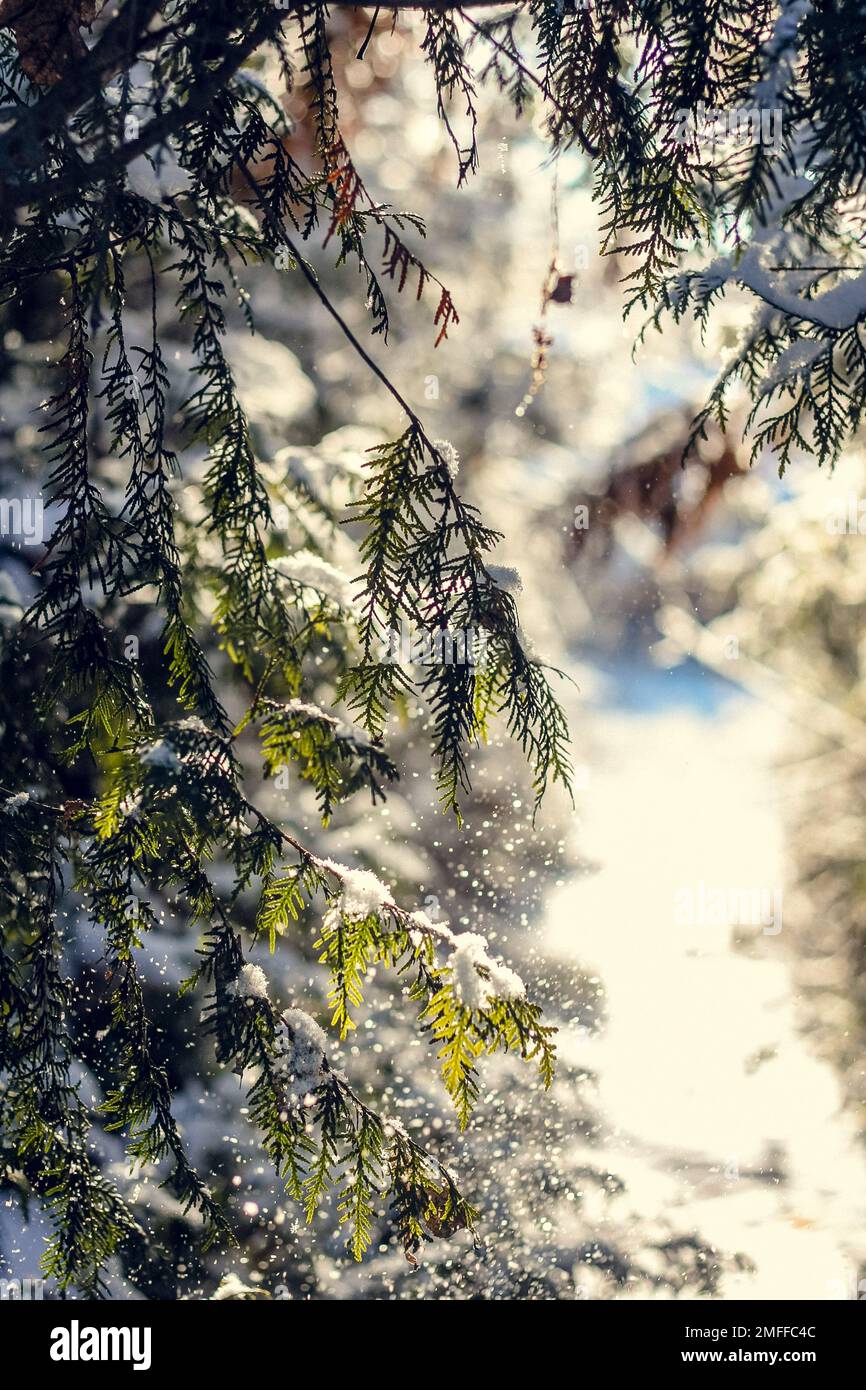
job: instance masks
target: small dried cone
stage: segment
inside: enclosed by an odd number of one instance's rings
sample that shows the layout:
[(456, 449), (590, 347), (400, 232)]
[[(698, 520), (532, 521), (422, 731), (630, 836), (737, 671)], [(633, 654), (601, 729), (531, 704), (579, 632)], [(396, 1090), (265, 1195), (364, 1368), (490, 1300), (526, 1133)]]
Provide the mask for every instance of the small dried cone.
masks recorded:
[(557, 278), (549, 294), (550, 302), (562, 304), (571, 304), (573, 297), (574, 276), (570, 274), (560, 274)]
[(80, 33), (82, 25), (89, 28), (106, 0), (0, 0), (0, 27), (12, 27), (15, 36), (23, 71), (35, 83), (49, 87), (60, 81), (70, 64), (86, 55), (87, 47)]

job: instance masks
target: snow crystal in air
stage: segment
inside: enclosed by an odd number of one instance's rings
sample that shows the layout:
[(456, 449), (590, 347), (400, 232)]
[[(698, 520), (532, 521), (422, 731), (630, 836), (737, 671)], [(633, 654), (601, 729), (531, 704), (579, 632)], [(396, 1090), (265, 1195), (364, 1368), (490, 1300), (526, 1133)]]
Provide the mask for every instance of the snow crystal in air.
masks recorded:
[[(510, 1000), (523, 998), (525, 991), (524, 983), (515, 972), (488, 954), (486, 939), (478, 933), (466, 932), (456, 937), (454, 949), (448, 961), (457, 997), (469, 1010), (484, 1010), (496, 999)], [(488, 978), (482, 978), (479, 968), (485, 971)]]

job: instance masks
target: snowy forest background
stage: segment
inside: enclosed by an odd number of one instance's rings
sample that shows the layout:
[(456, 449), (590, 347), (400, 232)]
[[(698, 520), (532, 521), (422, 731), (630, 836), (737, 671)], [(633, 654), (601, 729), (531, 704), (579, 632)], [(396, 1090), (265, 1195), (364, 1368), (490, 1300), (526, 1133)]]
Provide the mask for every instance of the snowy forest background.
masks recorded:
[[(463, 827), (439, 812), (424, 742), (393, 720), (388, 751), (402, 771), (384, 806), (351, 801), (322, 832), (313, 795), (294, 770), (265, 784), (265, 808), (325, 855), (375, 871), (410, 905), (486, 936), (531, 989), (558, 1030), (558, 1073), (549, 1093), (512, 1057), (486, 1063), (480, 1105), (462, 1136), (423, 1042), (401, 1018), (393, 978), (372, 971), (360, 1028), (334, 1054), (358, 1086), (453, 1163), (480, 1216), (477, 1243), (464, 1231), (427, 1244), (413, 1265), (380, 1219), (378, 1240), (360, 1265), (347, 1255), (332, 1203), (307, 1227), (264, 1159), (236, 1076), (217, 1067), (199, 1024), (200, 1001), (176, 993), (196, 964), (197, 936), (173, 910), (142, 961), (190, 1159), (230, 1210), (239, 1248), (201, 1252), (196, 1214), (186, 1214), (154, 1175), (130, 1174), (120, 1138), (106, 1137), (108, 1171), (157, 1238), (143, 1264), (132, 1253), (111, 1263), (110, 1297), (404, 1299), (863, 1298), (866, 1239), (862, 1213), (865, 1004), (863, 901), (866, 528), (850, 524), (865, 486), (863, 452), (855, 443), (832, 475), (798, 458), (781, 482), (769, 458), (751, 467), (740, 434), (747, 402), (679, 469), (690, 421), (752, 311), (744, 296), (726, 299), (704, 340), (686, 323), (632, 351), (636, 321), (623, 325), (618, 258), (603, 258), (587, 159), (575, 148), (551, 161), (531, 124), (518, 125), (492, 88), (479, 93), (481, 170), (468, 191), (454, 189), (453, 151), (429, 104), (429, 75), (407, 22), (379, 25), (358, 63), (370, 16), (342, 13), (333, 19), (345, 132), (381, 196), (426, 218), (436, 273), (450, 289), (461, 320), (437, 347), (427, 307), (404, 295), (392, 308), (392, 374), (434, 435), (459, 451), (461, 489), (505, 535), (495, 561), (520, 571), (522, 624), (534, 647), (571, 679), (557, 684), (574, 736), (576, 811), (555, 788), (533, 826), (531, 781), (517, 750), (498, 737), (478, 753)], [(257, 335), (234, 314), (227, 348), (269, 480), (290, 476), (335, 513), (358, 495), (364, 452), (396, 434), (400, 418), (311, 295), (276, 267), (248, 277)], [(26, 368), (55, 351), (56, 307), (31, 296), (21, 314), (6, 313), (0, 371), (0, 463), (9, 474), (35, 445), (41, 385)], [(275, 999), (325, 1018), (326, 978), (314, 955), (314, 912), (256, 955)], [(11, 1171), (0, 1204), (0, 1271), (9, 1278), (37, 1276), (47, 1220)], [(68, 960), (96, 1032), (105, 1025), (99, 936), (73, 893), (65, 898)], [(0, 621), (12, 625), (32, 596), (35, 552), (6, 537), (0, 565)], [(325, 286), (349, 323), (361, 330), (364, 308), (327, 253), (311, 252)], [(130, 599), (126, 624), (147, 663), (161, 631), (147, 598)], [(190, 336), (181, 323), (162, 341), (176, 400), (183, 395)], [(203, 458), (186, 450), (175, 500), (193, 517)], [(128, 319), (150, 314), (145, 265), (128, 273)], [(216, 648), (209, 653), (230, 711), (242, 713), (231, 666)], [(138, 161), (129, 172), (144, 197), (176, 176)], [(551, 263), (568, 282), (539, 315)], [(533, 382), (534, 327), (552, 338)], [(254, 78), (280, 94), (278, 69), (258, 66)], [(298, 105), (297, 150), (311, 138)]]

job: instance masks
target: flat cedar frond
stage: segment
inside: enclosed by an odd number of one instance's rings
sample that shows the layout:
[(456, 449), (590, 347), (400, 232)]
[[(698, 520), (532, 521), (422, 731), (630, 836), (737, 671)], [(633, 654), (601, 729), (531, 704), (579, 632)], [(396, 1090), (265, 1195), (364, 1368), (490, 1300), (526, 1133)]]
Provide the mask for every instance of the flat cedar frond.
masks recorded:
[(287, 706), (268, 700), (260, 706), (262, 748), (267, 774), (273, 776), (292, 763), (298, 763), (301, 777), (315, 787), (323, 824), (327, 824), (335, 807), (363, 786), (369, 789), (372, 803), (385, 799), (384, 783), (396, 780), (399, 776), (398, 769), (382, 749), (357, 737), (342, 728), (334, 717), (299, 701)]
[(304, 73), (308, 81), (320, 153), (324, 156), (334, 148), (338, 135), (339, 113), (327, 27), (327, 7), (318, 0), (308, 0), (300, 8), (300, 35), (304, 57)]
[(345, 226), (354, 214), (357, 202), (365, 194), (364, 184), (340, 135), (333, 146), (326, 151), (325, 162), (327, 180), (331, 187), (333, 198), (333, 207), (330, 225), (325, 238), (326, 245), (334, 233)]
[(434, 319), (434, 324), (439, 325), (439, 332), (435, 344), (436, 348), (447, 338), (448, 328), (459, 323), (459, 319), (448, 290), (443, 287), (441, 293), (439, 302)]
[[(473, 75), (465, 56), (463, 42), (458, 25), (445, 10), (434, 9), (426, 13), (426, 31), (422, 46), (422, 50), (433, 68), (437, 92), (438, 110), (458, 158), (458, 185), (462, 184), (470, 173), (476, 172), (478, 165), (478, 149), (476, 139), (478, 121), (475, 104), (475, 91)], [(469, 123), (470, 131), (468, 143), (463, 143), (454, 128), (448, 106), (457, 95), (463, 100), (465, 115)]]
[(428, 282), (436, 285), (441, 292), (433, 326), (440, 326), (435, 347), (446, 337), (448, 326), (459, 324), (459, 318), (447, 288), (407, 246), (400, 234), (404, 221), (409, 220), (423, 235), (424, 227), (420, 220), (405, 213), (399, 214), (375, 202), (369, 193), (342, 138), (339, 134), (325, 157), (326, 176), (333, 198), (330, 223), (325, 238), (325, 246), (336, 232), (342, 235), (344, 255), (353, 249), (370, 274), (370, 299), (374, 314), (374, 331), (388, 333), (387, 309), (363, 252), (363, 233), (366, 220), (371, 219), (380, 225), (384, 233), (383, 274), (396, 285), (398, 294), (403, 292), (410, 274), (415, 275), (416, 297), (419, 302)]
[[(339, 691), (374, 734), (382, 730), (387, 704), (409, 675), (394, 676), (387, 660), (388, 635), (404, 621), (426, 632), (483, 632), (490, 648), (479, 662), (438, 663), (413, 678), (432, 716), (433, 740), (443, 805), (456, 810), (470, 783), (465, 750), (485, 736), (491, 710), (505, 710), (511, 732), (519, 739), (535, 770), (539, 799), (550, 776), (568, 785), (565, 720), (540, 667), (524, 655), (514, 601), (498, 587), (484, 563), (498, 537), (459, 496), (441, 454), (414, 422), (400, 439), (375, 450), (369, 464), (373, 477), (364, 499), (353, 507), (353, 518), (366, 527), (360, 550), (366, 568), (360, 601), (364, 665), (344, 677)], [(492, 656), (497, 674), (492, 678), (488, 666)], [(385, 661), (372, 663), (377, 652)]]

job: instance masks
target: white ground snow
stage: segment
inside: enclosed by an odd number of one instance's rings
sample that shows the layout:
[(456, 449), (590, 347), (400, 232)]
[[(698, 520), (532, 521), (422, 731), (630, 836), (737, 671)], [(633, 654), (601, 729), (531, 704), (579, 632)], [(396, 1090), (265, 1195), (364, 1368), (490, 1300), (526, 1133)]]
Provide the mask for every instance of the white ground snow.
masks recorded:
[(603, 866), (596, 876), (567, 882), (550, 901), (546, 930), (547, 949), (598, 971), (608, 994), (609, 1022), (595, 1037), (578, 1030), (562, 1037), (562, 1050), (599, 1073), (599, 1098), (608, 1122), (605, 1159), (627, 1182), (634, 1213), (664, 1212), (683, 1230), (693, 1229), (725, 1253), (744, 1252), (756, 1269), (725, 1278), (724, 1298), (832, 1299), (857, 1297), (855, 1271), (866, 1250), (862, 1205), (864, 1165), (851, 1116), (842, 1112), (839, 1082), (833, 1066), (815, 1058), (800, 1033), (782, 913), (782, 931), (718, 923), (715, 912), (684, 926), (674, 906), (683, 889), (738, 889), (774, 888), (785, 880), (780, 809), (771, 763), (782, 746), (783, 721), (766, 708), (735, 698), (713, 719), (691, 711), (609, 713), (603, 723), (603, 754), (581, 799), (578, 847)]

